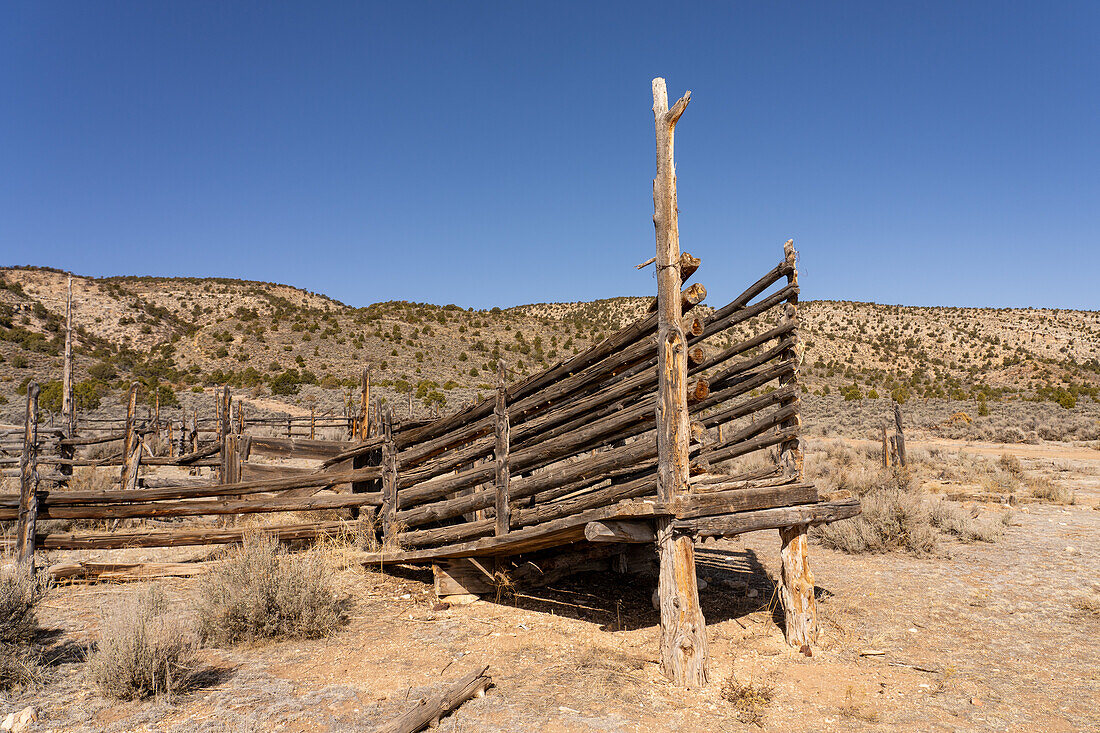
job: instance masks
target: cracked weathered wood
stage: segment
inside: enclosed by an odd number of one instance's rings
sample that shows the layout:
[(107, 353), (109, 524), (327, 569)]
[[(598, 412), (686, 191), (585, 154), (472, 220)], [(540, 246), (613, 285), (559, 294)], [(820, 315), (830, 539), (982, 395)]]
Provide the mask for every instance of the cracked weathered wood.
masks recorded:
[[(658, 297), (658, 395), (656, 411), (658, 455), (658, 498), (668, 503), (689, 491), (689, 423), (688, 412), (686, 338), (682, 329), (680, 255), (678, 233), (678, 215), (674, 158), (674, 132), (677, 121), (691, 99), (689, 91), (670, 110), (664, 78), (657, 77), (652, 82), (657, 156), (657, 173), (653, 185)], [(673, 533), (668, 517), (657, 520), (657, 542), (660, 561), (659, 584), (661, 627), (660, 656), (662, 672), (676, 684), (689, 687), (704, 687), (708, 678), (706, 628), (698, 598), (693, 541), (690, 536)]]

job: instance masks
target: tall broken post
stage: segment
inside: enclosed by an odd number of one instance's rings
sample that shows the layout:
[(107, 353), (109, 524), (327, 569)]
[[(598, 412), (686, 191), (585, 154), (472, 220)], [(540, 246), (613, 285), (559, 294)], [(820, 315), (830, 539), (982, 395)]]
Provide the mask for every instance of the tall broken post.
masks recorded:
[[(817, 620), (813, 576), (808, 563), (807, 524), (780, 528), (781, 548), (781, 579), (779, 594), (784, 613), (786, 641), (809, 655), (811, 647), (817, 641)], [(798, 434), (780, 444), (780, 465), (787, 477), (800, 483), (804, 476), (804, 459)], [(791, 344), (783, 355), (783, 360), (794, 363), (794, 369), (779, 380), (780, 387), (797, 384), (798, 364), (802, 351), (796, 331), (792, 335)], [(796, 251), (792, 240), (788, 240), (784, 246), (788, 285), (797, 287)], [(797, 289), (786, 304), (785, 321), (797, 326)], [(780, 429), (798, 428), (802, 425), (798, 412), (780, 424)], [(796, 406), (799, 401), (796, 389), (792, 395), (780, 402), (781, 407)]]
[[(658, 453), (658, 499), (668, 504), (689, 491), (689, 422), (687, 400), (687, 369), (686, 340), (682, 326), (680, 254), (674, 153), (674, 132), (676, 124), (690, 100), (689, 91), (669, 110), (665, 79), (658, 77), (652, 83), (657, 172), (653, 185), (658, 297), (658, 393), (656, 409), (656, 426)], [(704, 687), (708, 677), (708, 660), (705, 624), (698, 598), (693, 537), (673, 532), (671, 518), (665, 517), (657, 522), (657, 541), (660, 564), (659, 583), (661, 626), (660, 658), (662, 671), (678, 686)]]
[(371, 436), (370, 425), (370, 367), (368, 366), (363, 368), (361, 378), (361, 400), (358, 429), (358, 439), (365, 440)]
[[(68, 279), (68, 286), (66, 306), (66, 325), (63, 372), (62, 403), (63, 426), (65, 437), (74, 439), (76, 432), (76, 422), (73, 377), (72, 328), (72, 275)], [(62, 444), (59, 449), (59, 457), (65, 460), (72, 460), (75, 454), (74, 447)], [(71, 476), (73, 471), (72, 463), (62, 463), (59, 467), (60, 474)]]
[(38, 442), (37, 432), (38, 426), (38, 401), (40, 389), (36, 382), (28, 383), (23, 442), (20, 464), (20, 499), (18, 517), (16, 544), (16, 561), (23, 570), (33, 574), (34, 570), (34, 559), (36, 523), (38, 511), (38, 490), (39, 478), (37, 470)]
[(907, 462), (903, 424), (901, 411), (899, 403), (895, 402), (894, 405), (895, 431), (896, 431), (895, 438), (897, 461), (898, 465), (902, 467), (906, 466)]
[(140, 386), (140, 382), (132, 382), (129, 392), (127, 406), (123, 459), (120, 478), (120, 485), (122, 490), (131, 490), (136, 488), (139, 470), (142, 446), (142, 438), (135, 428), (137, 397), (138, 390)]

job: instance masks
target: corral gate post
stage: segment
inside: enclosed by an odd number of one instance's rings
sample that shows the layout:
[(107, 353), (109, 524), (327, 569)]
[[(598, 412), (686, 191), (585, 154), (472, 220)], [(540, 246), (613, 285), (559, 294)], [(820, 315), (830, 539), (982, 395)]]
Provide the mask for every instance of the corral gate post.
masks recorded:
[[(686, 340), (682, 325), (680, 253), (679, 249), (675, 168), (673, 158), (675, 125), (690, 100), (690, 91), (669, 110), (665, 79), (658, 77), (652, 83), (656, 141), (657, 174), (653, 184), (654, 216), (658, 294), (658, 395), (656, 407), (656, 430), (659, 459), (658, 470), (658, 497), (663, 502), (670, 502), (688, 491), (689, 450), (689, 422), (687, 404), (687, 369)], [(661, 623), (661, 669), (675, 684), (690, 687), (705, 686), (708, 676), (706, 630), (698, 596), (693, 537), (672, 532), (670, 518), (663, 518), (657, 523), (657, 540), (660, 563), (659, 588)]]
[[(784, 613), (784, 629), (787, 642), (807, 654), (817, 639), (817, 617), (814, 590), (814, 579), (808, 563), (807, 524), (780, 528), (781, 548), (781, 579), (779, 594)], [(792, 480), (801, 482), (804, 475), (804, 461), (799, 437), (795, 437), (780, 444), (780, 463), (786, 475)], [(780, 386), (797, 383), (798, 363), (802, 350), (796, 337), (782, 358), (795, 362), (795, 369), (790, 375), (780, 379)], [(785, 260), (788, 267), (788, 284), (797, 285), (796, 253), (793, 242), (789, 239), (784, 246)], [(792, 296), (786, 306), (785, 318), (789, 322), (797, 321), (797, 294)], [(800, 427), (801, 423), (800, 415), (796, 414), (781, 424), (780, 428)], [(797, 394), (779, 403), (784, 407), (798, 403)]]

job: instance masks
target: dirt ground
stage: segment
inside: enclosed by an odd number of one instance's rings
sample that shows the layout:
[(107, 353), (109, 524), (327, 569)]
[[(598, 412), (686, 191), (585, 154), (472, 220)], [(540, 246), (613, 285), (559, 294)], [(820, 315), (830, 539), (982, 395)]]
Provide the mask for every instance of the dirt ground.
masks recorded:
[[(651, 606), (652, 579), (587, 573), (541, 589), (439, 609), (427, 572), (417, 569), (388, 574), (348, 568), (341, 576), (354, 603), (349, 625), (332, 638), (201, 651), (206, 668), (193, 691), (174, 699), (121, 703), (104, 700), (87, 681), (82, 657), (95, 638), (99, 615), (143, 584), (55, 587), (41, 607), (52, 663), (46, 684), (0, 701), (0, 716), (33, 704), (41, 715), (33, 730), (114, 731), (366, 731), (400, 713), (414, 700), (478, 664), (489, 664), (495, 687), (440, 722), (442, 731), (756, 731), (721, 694), (726, 679), (774, 690), (759, 726), (778, 731), (1080, 731), (1100, 729), (1100, 617), (1083, 602), (1100, 600), (1094, 569), (1100, 566), (1100, 453), (1062, 445), (990, 446), (991, 456), (1016, 451), (1029, 469), (1049, 465), (1057, 480), (1079, 489), (1077, 505), (1030, 504), (1018, 507), (1004, 535), (993, 544), (946, 544), (944, 556), (921, 558), (899, 553), (852, 556), (813, 546), (811, 560), (818, 588), (821, 640), (810, 659), (784, 646), (773, 592), (778, 563), (778, 533), (765, 532), (699, 546), (698, 562), (712, 661), (712, 685), (687, 692), (668, 686), (657, 667), (658, 616)], [(162, 581), (182, 620), (189, 620), (196, 579)], [(1000, 514), (1002, 508), (978, 505), (976, 511)], [(82, 553), (78, 557), (106, 559), (107, 553)]]

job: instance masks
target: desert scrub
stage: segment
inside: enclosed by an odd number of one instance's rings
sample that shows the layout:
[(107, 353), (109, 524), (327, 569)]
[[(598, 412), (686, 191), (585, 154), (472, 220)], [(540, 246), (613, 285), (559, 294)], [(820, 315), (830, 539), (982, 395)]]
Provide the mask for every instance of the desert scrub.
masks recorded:
[(6, 564), (11, 570), (0, 570), (0, 690), (25, 687), (41, 677), (41, 655), (34, 642), (39, 630), (35, 608), (42, 596), (46, 586), (42, 579), (30, 577), (20, 572), (15, 565)]
[(755, 683), (742, 684), (731, 675), (721, 686), (721, 697), (733, 705), (737, 712), (739, 720), (743, 723), (756, 725), (762, 727), (764, 722), (766, 709), (771, 703), (774, 697), (774, 686), (766, 683)]
[(1029, 476), (1026, 481), (1029, 491), (1032, 496), (1039, 499), (1059, 504), (1073, 504), (1075, 500), (1075, 493), (1071, 490), (1054, 483), (1050, 478), (1043, 476)]
[(215, 644), (229, 644), (282, 637), (315, 638), (333, 633), (346, 619), (346, 601), (337, 590), (334, 575), (324, 555), (317, 551), (296, 555), (287, 554), (274, 539), (267, 535), (255, 534), (247, 537), (242, 546), (230, 552), (227, 558), (201, 579), (198, 609), (202, 639)]
[(153, 587), (126, 599), (101, 620), (99, 638), (87, 662), (89, 676), (101, 693), (109, 697), (127, 700), (143, 698), (153, 695), (169, 695), (185, 689), (195, 670), (194, 644), (186, 627), (182, 627), (177, 616), (171, 615), (162, 589)]

